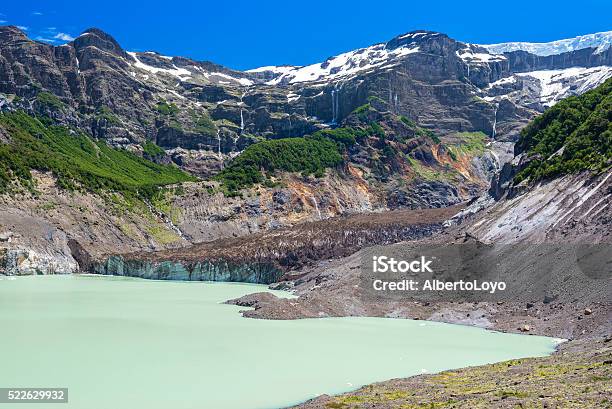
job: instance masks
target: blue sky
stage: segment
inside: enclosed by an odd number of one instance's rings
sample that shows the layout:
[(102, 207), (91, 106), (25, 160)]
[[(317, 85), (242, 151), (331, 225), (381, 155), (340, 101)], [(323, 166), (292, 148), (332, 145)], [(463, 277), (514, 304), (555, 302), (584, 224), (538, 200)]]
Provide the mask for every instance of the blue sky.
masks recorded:
[(595, 32), (612, 30), (612, 0), (554, 1), (525, 0), (502, 1), (412, 1), (362, 0), (340, 1), (327, 0), (295, 1), (220, 0), (195, 2), (170, 0), (141, 2), (128, 0), (78, 1), (28, 1), (6, 0), (0, 4), (0, 26), (9, 24), (26, 27), (30, 37), (55, 44), (66, 42), (87, 28), (98, 27), (112, 34), (125, 49), (132, 51), (156, 50), (165, 55), (178, 55), (215, 62), (237, 69), (246, 69), (266, 65), (304, 65), (321, 61), (332, 55), (387, 40), (399, 34), (418, 29), (441, 31), (459, 40), (477, 43), (490, 43), (510, 41), (547, 41)]

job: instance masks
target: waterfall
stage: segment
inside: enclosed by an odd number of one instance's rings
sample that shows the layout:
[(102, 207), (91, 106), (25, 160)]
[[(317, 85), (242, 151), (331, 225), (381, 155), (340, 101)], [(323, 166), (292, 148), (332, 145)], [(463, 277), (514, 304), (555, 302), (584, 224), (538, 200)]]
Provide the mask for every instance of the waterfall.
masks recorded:
[(223, 167), (223, 159), (221, 151), (221, 144), (220, 129), (217, 129), (217, 133), (218, 151), (218, 158), (220, 162), (221, 166), (222, 169)]
[(334, 124), (336, 123), (336, 107), (335, 100), (336, 92), (335, 88), (331, 90), (332, 106), (332, 118), (331, 123)]
[(499, 110), (499, 103), (496, 103), (495, 108), (494, 114), (494, 118), (492, 130), (492, 138), (495, 139), (496, 135), (497, 116), (498, 108)]
[(490, 152), (493, 157), (495, 161), (496, 172), (497, 170), (498, 172), (501, 168), (501, 161), (498, 155), (494, 150), (493, 147), (491, 147)]
[(389, 89), (389, 99), (388, 103), (389, 107), (392, 112), (398, 112), (398, 107), (399, 103), (398, 99), (398, 95), (397, 93), (393, 93), (392, 89)]
[(335, 122), (337, 122), (339, 118), (340, 114), (339, 113), (339, 93), (341, 89), (341, 87), (337, 89), (336, 96), (336, 110), (335, 108), (336, 115)]
[(144, 200), (144, 202), (147, 206), (150, 212), (154, 215), (161, 219), (167, 226), (177, 234), (180, 238), (185, 239), (185, 237), (179, 227), (174, 224), (170, 218), (166, 216), (163, 212), (156, 210), (148, 200)]
[(315, 209), (317, 212), (320, 221), (322, 218), (320, 210), (318, 206), (318, 204), (314, 196), (312, 196), (311, 199), (314, 205)]
[(242, 134), (244, 130), (244, 123), (243, 108), (244, 102), (243, 104), (243, 99), (246, 94), (248, 90), (248, 89), (241, 94), (240, 101), (240, 122), (241, 120), (240, 127), (240, 133)]
[(332, 102), (332, 119), (331, 124), (335, 125), (338, 121), (339, 117), (339, 92), (341, 88), (336, 84), (335, 83), (334, 87), (331, 92)]
[(467, 62), (466, 64), (467, 68), (467, 79), (469, 82), (470, 78), (470, 66)]

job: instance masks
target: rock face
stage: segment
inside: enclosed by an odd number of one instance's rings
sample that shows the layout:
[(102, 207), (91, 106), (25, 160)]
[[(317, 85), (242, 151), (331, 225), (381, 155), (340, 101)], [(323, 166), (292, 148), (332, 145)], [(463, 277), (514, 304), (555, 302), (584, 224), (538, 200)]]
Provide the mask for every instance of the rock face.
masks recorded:
[(10, 249), (4, 248), (0, 248), (0, 274), (12, 276), (17, 275), (65, 274), (74, 273), (78, 272), (78, 265), (68, 252), (68, 254), (56, 254), (52, 251), (44, 251), (40, 253), (28, 248), (16, 248)]
[[(391, 209), (445, 207), (474, 197), (486, 189), (492, 176), (508, 158), (521, 127), (536, 114), (563, 97), (584, 92), (612, 75), (608, 32), (581, 47), (563, 45), (546, 54), (525, 46), (500, 47), (466, 44), (439, 33), (419, 31), (401, 35), (385, 43), (345, 53), (306, 67), (266, 67), (241, 73), (213, 63), (160, 55), (154, 52), (135, 53), (126, 51), (108, 34), (92, 27), (73, 41), (58, 47), (33, 41), (15, 27), (0, 27), (0, 110), (24, 110), (82, 130), (112, 146), (125, 148), (147, 157), (143, 147), (146, 140), (155, 142), (166, 151), (149, 159), (166, 163), (172, 162), (199, 177), (208, 178), (223, 168), (227, 161), (253, 143), (267, 139), (301, 136), (323, 129), (366, 126), (367, 121), (376, 121), (386, 134), (382, 137), (368, 136), (347, 151), (345, 165), (318, 179), (284, 174), (276, 188), (253, 188), (241, 198), (227, 198), (205, 183), (185, 187), (186, 194), (170, 197), (163, 212), (125, 214), (111, 205), (81, 194), (70, 198), (56, 189), (37, 198), (27, 196), (2, 199), (0, 221), (10, 229), (15, 216), (32, 218), (46, 230), (32, 233), (25, 224), (19, 225), (20, 241), (0, 244), (4, 269), (15, 273), (74, 272), (83, 255), (168, 249), (205, 241), (245, 235), (331, 217)], [(142, 267), (147, 274), (166, 274), (167, 269), (151, 265)], [(364, 123), (354, 111), (366, 105), (371, 106)], [(11, 135), (0, 127), (0, 143), (10, 142)], [(76, 203), (91, 212), (84, 220)], [(83, 252), (71, 246), (74, 241), (83, 247)], [(222, 270), (229, 274), (240, 266)], [(193, 263), (182, 269), (194, 271)]]
[(125, 254), (102, 257), (88, 265), (88, 271), (96, 274), (130, 276), (145, 278), (162, 279), (224, 281), (239, 281), (268, 284), (279, 281), (283, 275), (293, 270), (322, 260), (346, 256), (363, 247), (375, 244), (387, 244), (426, 237), (440, 230), (444, 220), (456, 212), (460, 207), (442, 209), (405, 210), (354, 216), (300, 224), (291, 227), (274, 230), (237, 238), (226, 238), (179, 249), (148, 253)]
[[(439, 33), (418, 31), (399, 36), (387, 42), (332, 57), (322, 63), (304, 67), (266, 67), (245, 72), (236, 71), (208, 62), (200, 62), (181, 57), (166, 57), (153, 52), (137, 53), (127, 52), (108, 34), (94, 28), (87, 30), (73, 41), (58, 47), (31, 41), (16, 27), (0, 27), (0, 93), (19, 96), (3, 103), (5, 109), (24, 108), (82, 128), (114, 145), (137, 148), (146, 138), (167, 149), (207, 150), (223, 158), (259, 139), (305, 135), (325, 126), (338, 124), (373, 95), (388, 102), (391, 112), (403, 115), (423, 126), (442, 134), (466, 131), (480, 131), (496, 139), (514, 140), (519, 129), (536, 114), (562, 97), (586, 91), (612, 75), (612, 52), (609, 47), (609, 32), (582, 43), (588, 46), (551, 46), (553, 54), (541, 55), (520, 49), (518, 45), (481, 46), (459, 42)], [(198, 173), (207, 174), (206, 168), (216, 165), (205, 159)], [(53, 94), (57, 99), (41, 97), (44, 92)]]

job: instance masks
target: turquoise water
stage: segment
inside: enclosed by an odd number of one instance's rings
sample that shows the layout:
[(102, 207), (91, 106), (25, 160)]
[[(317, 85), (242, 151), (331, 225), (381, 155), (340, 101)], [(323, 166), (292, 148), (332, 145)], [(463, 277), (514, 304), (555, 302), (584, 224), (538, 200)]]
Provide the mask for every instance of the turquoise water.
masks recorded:
[[(321, 394), (336, 394), (354, 389), (363, 384), (417, 374), (529, 356), (542, 356), (552, 352), (557, 342), (552, 338), (496, 333), (470, 327), (410, 320), (371, 318), (334, 318), (285, 321), (245, 319), (237, 312), (245, 308), (221, 304), (225, 300), (267, 289), (263, 286), (227, 283), (149, 281), (125, 278), (78, 276), (52, 276), (46, 277), (0, 278), (0, 387), (69, 387), (69, 404), (12, 406), (23, 409), (37, 407), (92, 409), (225, 409), (278, 408), (298, 403)], [(1, 404), (0, 409), (8, 408), (12, 405)]]

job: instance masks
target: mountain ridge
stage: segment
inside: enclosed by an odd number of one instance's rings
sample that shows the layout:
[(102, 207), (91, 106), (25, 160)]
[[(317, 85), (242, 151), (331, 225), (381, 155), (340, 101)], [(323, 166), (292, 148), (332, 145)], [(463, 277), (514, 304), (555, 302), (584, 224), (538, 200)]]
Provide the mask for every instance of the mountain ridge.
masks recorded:
[[(492, 55), (484, 47), (454, 40), (442, 33), (419, 30), (399, 35), (386, 42), (330, 57), (324, 62), (304, 67), (283, 67), (238, 71), (210, 62), (166, 56), (153, 52), (132, 52), (124, 50), (112, 36), (96, 28), (88, 29), (73, 41), (57, 47), (30, 40), (17, 27), (0, 27), (0, 106), (2, 110), (23, 109), (32, 114), (48, 116), (61, 123), (75, 125), (114, 146), (141, 152), (147, 141), (155, 142), (167, 152), (166, 158), (199, 175), (208, 176), (219, 171), (227, 159), (259, 140), (302, 136), (338, 125), (372, 96), (387, 102), (386, 109), (444, 137), (459, 132), (482, 132), (501, 143), (511, 143), (518, 139), (520, 129), (533, 117), (562, 98), (587, 91), (612, 76), (612, 54), (609, 49), (597, 54), (588, 48), (546, 57), (516, 51)], [(55, 95), (60, 101), (56, 104), (43, 104), (47, 99), (38, 96), (45, 92)]]

